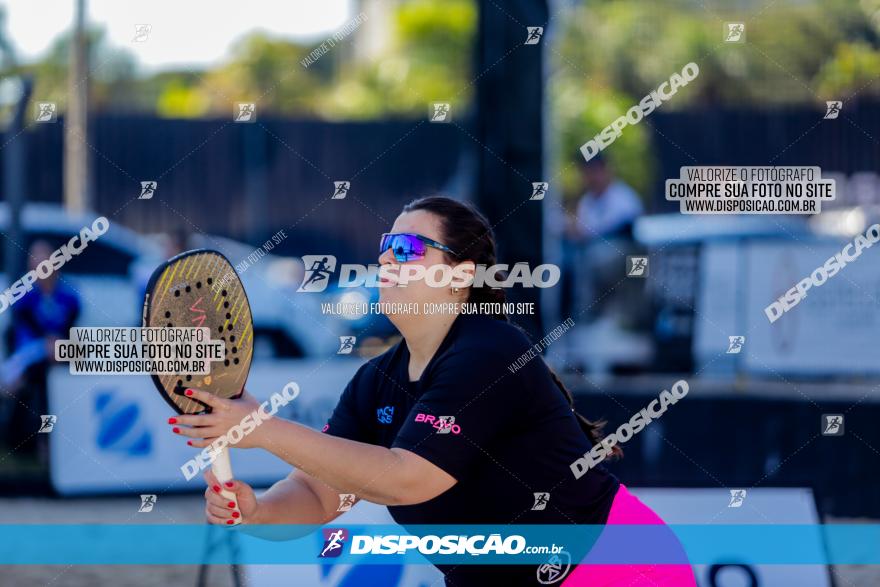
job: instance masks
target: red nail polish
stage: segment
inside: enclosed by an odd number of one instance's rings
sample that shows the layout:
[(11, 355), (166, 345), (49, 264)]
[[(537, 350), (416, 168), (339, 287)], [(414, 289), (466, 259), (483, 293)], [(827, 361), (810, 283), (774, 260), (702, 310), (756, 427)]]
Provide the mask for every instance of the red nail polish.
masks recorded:
[(233, 518), (238, 518), (240, 516), (239, 512), (235, 511), (232, 513)]
[(230, 488), (232, 488), (234, 485), (234, 483), (232, 482), (226, 482), (225, 485)]
[(221, 491), (221, 489), (219, 485), (215, 485), (211, 488), (217, 493), (220, 493)]
[(177, 427), (175, 427), (171, 430), (175, 433), (179, 433), (180, 431), (181, 430)]
[(168, 419), (168, 423), (171, 424), (175, 424), (177, 423), (177, 419), (173, 417), (172, 417)]
[(227, 525), (231, 525), (235, 522), (232, 520), (227, 520)]
[(193, 391), (191, 389), (187, 389), (185, 392), (185, 395), (190, 396), (194, 395), (193, 394)]
[(188, 439), (187, 444), (188, 445), (192, 446), (192, 441), (189, 441)]
[(228, 503), (228, 507), (231, 508), (235, 508), (235, 502), (231, 501)]

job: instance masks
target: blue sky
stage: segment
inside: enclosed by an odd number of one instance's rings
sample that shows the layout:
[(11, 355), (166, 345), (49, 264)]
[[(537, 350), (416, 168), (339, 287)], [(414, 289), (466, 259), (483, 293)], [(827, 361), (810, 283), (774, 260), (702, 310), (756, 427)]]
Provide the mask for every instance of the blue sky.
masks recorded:
[[(128, 48), (136, 54), (140, 64), (149, 70), (218, 63), (224, 59), (231, 43), (250, 31), (261, 30), (275, 36), (307, 41), (321, 39), (337, 29), (354, 16), (355, 0), (254, 0), (221, 2), (206, 0), (86, 0), (88, 21), (105, 29), (112, 45)], [(21, 61), (28, 61), (41, 57), (57, 37), (72, 26), (75, 0), (54, 0), (38, 2), (33, 0), (0, 0), (7, 16), (6, 28)], [(135, 24), (152, 24), (151, 36), (146, 43), (133, 43)]]

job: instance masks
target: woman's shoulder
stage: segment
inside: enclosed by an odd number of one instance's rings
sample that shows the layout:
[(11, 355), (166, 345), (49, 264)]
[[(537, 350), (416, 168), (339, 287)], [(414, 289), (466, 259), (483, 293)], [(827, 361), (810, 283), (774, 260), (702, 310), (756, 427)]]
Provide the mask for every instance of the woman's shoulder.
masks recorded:
[(369, 359), (359, 367), (353, 378), (356, 383), (365, 379), (388, 374), (392, 371), (393, 367), (399, 361), (403, 343), (402, 339), (390, 347), (384, 352)]

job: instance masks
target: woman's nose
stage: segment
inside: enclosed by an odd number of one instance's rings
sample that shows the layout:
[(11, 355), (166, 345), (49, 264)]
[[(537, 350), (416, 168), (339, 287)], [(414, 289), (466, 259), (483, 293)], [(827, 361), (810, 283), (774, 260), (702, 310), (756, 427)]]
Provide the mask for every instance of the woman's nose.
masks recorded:
[(392, 264), (396, 261), (390, 248), (379, 254), (378, 261), (380, 265), (387, 264)]

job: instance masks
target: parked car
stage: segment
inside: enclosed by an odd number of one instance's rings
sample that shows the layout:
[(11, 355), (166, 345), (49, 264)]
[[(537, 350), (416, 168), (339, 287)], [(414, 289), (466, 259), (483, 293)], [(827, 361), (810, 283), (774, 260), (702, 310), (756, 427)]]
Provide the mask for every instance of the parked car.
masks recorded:
[[(138, 234), (111, 220), (109, 231), (90, 244), (84, 253), (72, 258), (60, 271), (61, 280), (79, 293), (82, 309), (78, 326), (127, 326), (140, 324), (142, 303), (146, 283), (153, 270), (168, 256), (159, 240)], [(350, 333), (342, 319), (321, 316), (319, 299), (306, 296), (293, 297), (299, 281), (296, 273), (298, 260), (267, 254), (241, 274), (254, 316), (254, 341), (256, 357), (317, 357), (332, 354), (338, 349), (339, 336)], [(61, 206), (45, 204), (28, 204), (22, 214), (23, 242), (19, 243), (23, 256), (35, 240), (44, 240), (55, 249), (67, 242), (84, 227), (93, 224), (96, 214), (70, 215)], [(202, 235), (194, 235), (186, 246), (215, 248), (221, 251), (235, 264), (253, 253), (254, 247), (239, 242)], [(5, 247), (0, 247), (0, 291), (22, 276), (8, 276), (5, 260)], [(7, 231), (9, 224), (8, 206), (0, 202), (0, 230)], [(7, 333), (11, 312), (0, 313), (0, 332)], [(7, 356), (6, 336), (0, 336), (0, 355)]]
[[(79, 321), (80, 325), (125, 326), (140, 323), (141, 294), (132, 280), (132, 276), (160, 262), (160, 249), (123, 226), (111, 221), (109, 230), (95, 241), (89, 243), (87, 249), (67, 262), (60, 271), (60, 279), (78, 293), (81, 301), (81, 313)], [(39, 239), (45, 241), (54, 249), (66, 243), (83, 228), (92, 224), (96, 215), (70, 215), (57, 205), (32, 204), (25, 207), (22, 217), (23, 242), (18, 243), (22, 256), (26, 256), (31, 244)], [(0, 289), (4, 289), (22, 276), (7, 274), (6, 246), (0, 249)], [(7, 231), (9, 224), (8, 206), (0, 203), (0, 230)], [(11, 311), (0, 313), (0, 330), (7, 332)], [(0, 343), (5, 345), (5, 337)]]
[(255, 343), (255, 356), (300, 357), (326, 356), (335, 353), (339, 347), (339, 337), (352, 333), (345, 320), (337, 316), (322, 315), (320, 303), (328, 301), (325, 295), (296, 294), (304, 272), (300, 258), (279, 256), (268, 253), (254, 253), (262, 249), (260, 245), (254, 246), (216, 235), (196, 234), (191, 237), (189, 245), (194, 248), (210, 248), (223, 253), (237, 270), (247, 292), (254, 321)]

